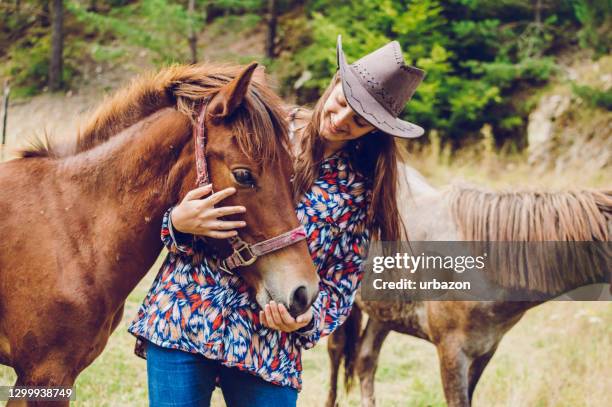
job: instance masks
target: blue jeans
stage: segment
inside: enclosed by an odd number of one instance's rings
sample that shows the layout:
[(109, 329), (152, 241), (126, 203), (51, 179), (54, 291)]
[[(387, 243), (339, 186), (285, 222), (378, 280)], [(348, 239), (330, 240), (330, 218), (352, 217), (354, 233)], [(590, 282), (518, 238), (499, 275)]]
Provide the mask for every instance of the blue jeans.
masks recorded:
[(211, 397), (218, 377), (227, 407), (295, 407), (297, 399), (297, 390), (293, 388), (275, 385), (249, 373), (241, 371), (236, 368), (229, 368), (224, 366), (217, 361), (208, 359), (201, 355), (177, 350), (163, 348), (147, 341), (147, 367), (150, 407), (165, 407), (170, 406), (193, 407), (210, 406)]

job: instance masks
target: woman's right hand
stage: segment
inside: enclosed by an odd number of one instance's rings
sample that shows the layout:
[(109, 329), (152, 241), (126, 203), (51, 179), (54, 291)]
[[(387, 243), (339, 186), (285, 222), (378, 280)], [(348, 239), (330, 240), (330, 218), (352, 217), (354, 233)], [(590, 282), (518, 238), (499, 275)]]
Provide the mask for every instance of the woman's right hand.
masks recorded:
[(204, 236), (217, 239), (229, 238), (237, 235), (236, 229), (246, 226), (246, 222), (242, 221), (225, 221), (217, 218), (229, 215), (243, 213), (246, 211), (246, 207), (240, 206), (213, 207), (219, 202), (235, 193), (236, 189), (232, 187), (216, 192), (205, 198), (212, 190), (212, 185), (210, 184), (189, 191), (182, 201), (171, 212), (171, 220), (173, 228), (180, 232), (191, 234)]

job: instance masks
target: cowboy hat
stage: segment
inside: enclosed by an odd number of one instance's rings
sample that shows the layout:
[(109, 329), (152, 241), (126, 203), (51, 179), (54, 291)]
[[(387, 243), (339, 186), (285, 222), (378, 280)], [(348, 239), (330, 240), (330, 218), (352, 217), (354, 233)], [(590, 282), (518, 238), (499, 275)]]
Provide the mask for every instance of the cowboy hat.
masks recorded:
[(345, 98), (352, 109), (364, 119), (377, 129), (394, 136), (402, 138), (415, 138), (424, 135), (424, 129), (416, 124), (405, 121), (398, 118), (406, 103), (410, 100), (416, 89), (425, 76), (425, 71), (405, 64), (400, 46), (397, 41), (393, 41), (369, 54), (350, 65), (346, 61), (342, 48), (341, 38), (339, 34), (337, 41), (337, 59)]

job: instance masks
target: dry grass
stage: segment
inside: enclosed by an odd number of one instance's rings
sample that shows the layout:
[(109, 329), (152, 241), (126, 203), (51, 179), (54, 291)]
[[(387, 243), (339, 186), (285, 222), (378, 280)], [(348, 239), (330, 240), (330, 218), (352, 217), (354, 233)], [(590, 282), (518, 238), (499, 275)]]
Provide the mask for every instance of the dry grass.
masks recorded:
[(590, 169), (586, 163), (581, 166), (568, 168), (562, 171), (546, 171), (537, 169), (527, 164), (527, 152), (512, 152), (510, 147), (502, 148), (501, 152), (496, 150), (492, 145), (492, 135), (485, 131), (479, 142), (452, 154), (448, 145), (443, 145), (438, 137), (434, 131), (429, 134), (430, 143), (408, 153), (408, 163), (419, 171), (435, 186), (441, 186), (454, 181), (465, 181), (498, 189), (542, 189), (555, 190), (571, 188), (612, 188), (612, 178), (610, 174), (610, 168), (604, 169)]

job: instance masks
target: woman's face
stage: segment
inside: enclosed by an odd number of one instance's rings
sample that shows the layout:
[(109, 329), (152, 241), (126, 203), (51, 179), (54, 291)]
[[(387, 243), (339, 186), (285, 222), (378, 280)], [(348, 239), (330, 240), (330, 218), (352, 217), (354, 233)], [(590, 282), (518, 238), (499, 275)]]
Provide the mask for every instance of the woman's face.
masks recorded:
[(339, 142), (353, 140), (363, 136), (375, 129), (375, 128), (355, 112), (348, 104), (344, 95), (341, 82), (338, 81), (324, 105), (321, 114), (320, 127), (319, 131), (321, 136), (328, 141)]

